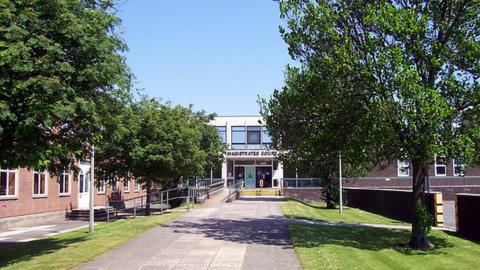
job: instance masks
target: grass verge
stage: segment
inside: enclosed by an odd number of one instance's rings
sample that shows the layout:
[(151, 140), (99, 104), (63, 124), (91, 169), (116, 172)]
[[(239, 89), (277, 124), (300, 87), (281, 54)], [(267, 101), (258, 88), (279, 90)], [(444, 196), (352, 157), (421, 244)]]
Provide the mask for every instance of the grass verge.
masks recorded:
[(430, 241), (439, 248), (428, 251), (421, 251), (403, 250), (395, 247), (408, 242), (410, 234), (410, 230), (393, 230), (378, 228), (371, 228), (365, 227), (357, 228), (333, 226), (295, 224), (288, 227), (292, 236), (295, 248), (304, 269), (438, 269), (478, 269), (479, 265), (478, 256), (480, 249), (479, 243), (463, 239), (442, 231), (432, 231), (429, 235)]
[(285, 216), (291, 218), (313, 220), (320, 221), (335, 222), (358, 223), (383, 224), (394, 225), (410, 225), (407, 223), (392, 219), (355, 208), (345, 207), (343, 212), (341, 215), (338, 209), (327, 209), (325, 203), (323, 202), (309, 204), (292, 199), (286, 199), (287, 202), (281, 205), (282, 211)]
[(0, 268), (5, 269), (69, 269), (91, 260), (95, 257), (124, 243), (140, 235), (146, 231), (152, 228), (170, 221), (180, 216), (183, 212), (175, 212), (162, 215), (154, 215), (147, 217), (141, 216), (134, 219), (120, 220), (108, 223), (99, 224), (95, 226), (95, 231), (92, 235), (88, 233), (88, 228), (70, 232), (18, 245), (13, 247), (3, 248), (0, 249)]

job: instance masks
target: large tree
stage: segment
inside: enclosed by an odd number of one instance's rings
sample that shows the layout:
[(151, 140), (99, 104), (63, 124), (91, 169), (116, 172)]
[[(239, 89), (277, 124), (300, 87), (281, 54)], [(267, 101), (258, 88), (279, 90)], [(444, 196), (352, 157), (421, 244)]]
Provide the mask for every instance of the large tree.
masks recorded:
[(52, 172), (58, 172), (73, 164), (84, 155), (100, 130), (100, 120), (103, 116), (97, 102), (100, 98), (106, 101), (128, 96), (131, 75), (122, 53), (127, 48), (116, 31), (119, 21), (114, 9), (114, 1), (98, 0), (54, 0), (50, 1), (36, 0), (20, 0), (16, 1), (0, 0), (0, 148), (0, 167), (32, 166), (48, 168)]
[[(306, 65), (321, 78), (333, 77), (346, 82), (338, 85), (340, 92), (346, 89), (357, 89), (358, 97), (368, 101), (364, 120), (370, 124), (369, 132), (376, 134), (365, 147), (373, 147), (372, 153), (388, 160), (398, 159), (410, 160), (413, 173), (412, 233), (409, 245), (413, 248), (428, 248), (428, 225), (425, 216), (424, 188), (429, 166), (437, 154), (452, 157), (462, 156), (466, 161), (473, 161), (479, 146), (480, 85), (480, 1), (359, 1), (333, 1), (285, 0), (280, 2), (281, 14), (287, 21), (287, 27), (281, 30), (284, 40), (288, 43), (291, 56)], [(313, 62), (322, 65), (321, 69), (311, 68)], [(324, 91), (333, 91), (330, 87)], [(331, 99), (336, 103), (336, 96)]]
[[(183, 178), (195, 178), (203, 175), (206, 168), (211, 164), (217, 162), (221, 157), (222, 145), (216, 132), (211, 131), (215, 128), (207, 124), (207, 117), (202, 114), (195, 113), (189, 108), (178, 106), (173, 107), (153, 99), (144, 98), (119, 110), (111, 107), (113, 113), (115, 110), (118, 114), (105, 124), (108, 128), (103, 129), (102, 136), (102, 144), (98, 145), (96, 153), (98, 176), (101, 180), (116, 181), (118, 177), (125, 179), (134, 178), (145, 186), (149, 195), (154, 184), (159, 184), (163, 187), (169, 187), (176, 184)], [(148, 215), (151, 208), (147, 204), (147, 213)], [(149, 196), (147, 196), (147, 203), (151, 200)], [(108, 130), (116, 130), (112, 133)]]
[[(313, 67), (313, 61), (309, 67), (305, 66), (301, 68), (288, 68), (286, 73), (285, 84), (282, 90), (275, 90), (272, 97), (268, 100), (261, 100), (261, 112), (265, 120), (275, 146), (280, 151), (279, 158), (285, 163), (296, 167), (299, 171), (322, 178), (325, 183), (324, 192), (327, 208), (334, 208), (338, 198), (338, 186), (339, 156), (343, 153), (344, 161), (344, 175), (353, 176), (361, 174), (371, 167), (371, 155), (367, 154), (362, 146), (366, 144), (358, 141), (370, 139), (367, 133), (361, 131), (367, 130), (363, 119), (367, 109), (365, 99), (348, 97), (356, 94), (356, 89), (339, 88), (343, 81), (329, 76), (318, 77), (319, 72), (324, 66), (320, 65)], [(331, 74), (329, 70), (326, 74)]]

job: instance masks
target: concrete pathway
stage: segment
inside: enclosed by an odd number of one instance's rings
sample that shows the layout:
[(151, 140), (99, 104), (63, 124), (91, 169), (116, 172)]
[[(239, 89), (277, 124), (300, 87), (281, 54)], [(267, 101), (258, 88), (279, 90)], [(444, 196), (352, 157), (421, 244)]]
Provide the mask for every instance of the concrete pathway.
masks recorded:
[(171, 223), (157, 227), (120, 247), (96, 258), (93, 262), (81, 266), (77, 269), (210, 269), (301, 269), (298, 259), (292, 247), (287, 228), (288, 220), (283, 217), (278, 206), (282, 201), (273, 199), (243, 199), (228, 203), (210, 203), (202, 207), (194, 209), (182, 217)]
[(9, 228), (4, 230), (0, 233), (0, 247), (15, 245), (17, 243), (27, 242), (43, 238), (70, 231), (79, 229), (88, 226), (88, 221), (74, 221), (64, 220), (66, 221), (51, 222), (43, 224), (38, 224), (34, 226), (29, 226)]

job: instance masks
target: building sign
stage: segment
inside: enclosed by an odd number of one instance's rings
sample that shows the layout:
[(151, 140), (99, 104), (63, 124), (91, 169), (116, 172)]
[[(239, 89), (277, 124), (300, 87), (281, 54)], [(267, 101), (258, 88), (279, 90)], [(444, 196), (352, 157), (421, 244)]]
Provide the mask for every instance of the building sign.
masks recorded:
[(278, 151), (274, 150), (229, 150), (227, 151), (226, 152), (226, 156), (229, 157), (276, 157)]

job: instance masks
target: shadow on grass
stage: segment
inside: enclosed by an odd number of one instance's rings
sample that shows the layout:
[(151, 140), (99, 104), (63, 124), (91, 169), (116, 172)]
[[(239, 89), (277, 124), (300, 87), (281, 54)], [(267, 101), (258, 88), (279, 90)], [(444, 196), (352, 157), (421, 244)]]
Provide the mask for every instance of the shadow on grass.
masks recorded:
[(22, 243), (2, 242), (0, 245), (0, 268), (13, 264), (24, 261), (28, 261), (38, 256), (47, 255), (45, 254), (53, 253), (72, 244), (81, 242), (85, 241), (88, 236), (88, 232), (85, 231), (80, 233), (76, 236), (65, 239), (54, 237), (31, 241), (32, 242)]
[(446, 240), (448, 239), (430, 235), (429, 239), (437, 248), (427, 251), (420, 251), (405, 249), (401, 249), (395, 248), (407, 243), (410, 237), (410, 231), (402, 230), (396, 230), (379, 228), (355, 227), (321, 226), (319, 225), (289, 224), (289, 230), (293, 238), (295, 247), (306, 248), (311, 248), (320, 247), (326, 245), (333, 245), (343, 247), (347, 247), (364, 250), (378, 251), (388, 249), (395, 249), (397, 252), (408, 255), (418, 255), (445, 254), (441, 249), (454, 246)]

